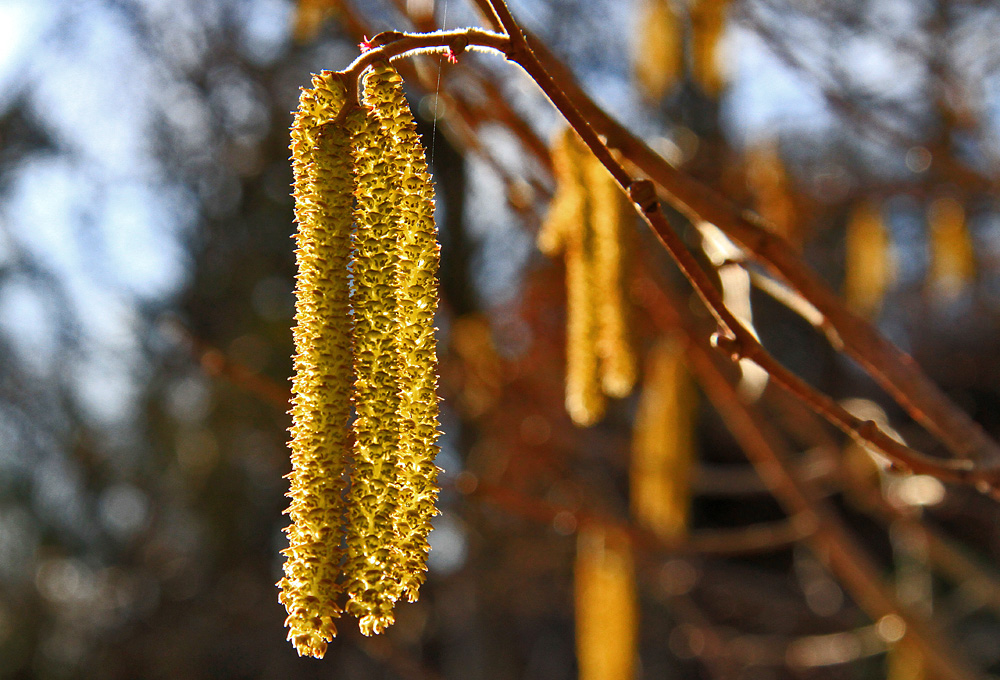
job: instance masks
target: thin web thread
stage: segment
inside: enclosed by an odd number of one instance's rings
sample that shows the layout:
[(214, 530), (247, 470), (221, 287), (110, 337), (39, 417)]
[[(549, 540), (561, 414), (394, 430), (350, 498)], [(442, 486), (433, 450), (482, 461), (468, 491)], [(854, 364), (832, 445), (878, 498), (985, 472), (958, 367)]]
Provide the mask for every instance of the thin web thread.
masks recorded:
[[(430, 160), (431, 167), (433, 166), (435, 158), (436, 132), (438, 116), (439, 97), (442, 67), (440, 57), (439, 59), (434, 104), (433, 115)], [(446, 29), (447, 24), (448, 4), (448, 0), (444, 0), (443, 6), (441, 28)]]

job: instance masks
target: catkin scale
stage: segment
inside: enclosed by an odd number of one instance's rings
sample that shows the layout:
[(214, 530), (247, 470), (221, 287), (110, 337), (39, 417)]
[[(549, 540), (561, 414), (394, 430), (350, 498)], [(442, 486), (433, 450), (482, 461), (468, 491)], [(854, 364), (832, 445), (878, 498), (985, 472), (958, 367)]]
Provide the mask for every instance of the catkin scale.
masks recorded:
[(340, 615), (338, 578), (342, 536), (344, 475), (347, 453), (347, 428), (350, 412), (351, 319), (347, 276), (351, 223), (351, 209), (350, 124), (340, 127), (322, 126), (337, 113), (344, 100), (343, 86), (326, 72), (314, 78), (313, 87), (303, 91), (291, 133), (297, 232), (296, 326), (292, 334), (295, 344), (291, 438), (290, 506), (286, 512), (292, 521), (286, 532), (289, 540), (279, 600), (287, 609), (288, 636), (300, 654), (321, 657), (336, 631), (333, 620)]

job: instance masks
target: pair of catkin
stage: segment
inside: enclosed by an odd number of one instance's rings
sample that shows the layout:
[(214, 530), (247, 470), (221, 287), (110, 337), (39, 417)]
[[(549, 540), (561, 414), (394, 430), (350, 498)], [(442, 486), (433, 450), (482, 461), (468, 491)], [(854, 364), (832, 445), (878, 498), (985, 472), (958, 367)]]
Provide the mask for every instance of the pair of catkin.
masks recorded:
[(575, 423), (582, 426), (592, 425), (602, 417), (606, 408), (605, 395), (620, 398), (630, 394), (636, 379), (636, 362), (629, 338), (625, 273), (631, 242), (629, 230), (632, 208), (613, 178), (573, 131), (567, 128), (556, 140), (552, 152), (556, 189), (550, 208), (538, 236), (539, 249), (549, 256), (563, 252), (566, 266), (567, 305), (567, 350), (566, 409)]
[(380, 633), (393, 622), (394, 603), (403, 596), (414, 602), (425, 576), (431, 518), (435, 514), (438, 413), (434, 317), (437, 301), (436, 275), (439, 253), (433, 220), (434, 198), (423, 150), (397, 74), (386, 63), (372, 68), (363, 79), (363, 105), (341, 112), (348, 97), (339, 75), (327, 71), (314, 77), (311, 88), (303, 90), (291, 132), (298, 262), (292, 419), (288, 541), (279, 601), (286, 606), (288, 637), (301, 655), (322, 656), (336, 632), (334, 621), (344, 611), (358, 618), (363, 634)]

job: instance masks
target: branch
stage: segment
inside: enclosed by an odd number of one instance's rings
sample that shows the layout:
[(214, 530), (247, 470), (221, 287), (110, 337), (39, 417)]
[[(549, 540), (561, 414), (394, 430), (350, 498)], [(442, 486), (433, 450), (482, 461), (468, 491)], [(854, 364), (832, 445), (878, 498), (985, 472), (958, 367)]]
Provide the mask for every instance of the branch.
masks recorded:
[(824, 316), (825, 322), (819, 326), (826, 331), (834, 348), (851, 356), (920, 424), (937, 437), (956, 456), (994, 465), (1000, 463), (1000, 447), (963, 411), (949, 400), (933, 381), (926, 376), (912, 358), (880, 336), (867, 322), (847, 309), (836, 294), (801, 261), (793, 247), (756, 214), (743, 209), (722, 195), (675, 168), (595, 104), (576, 82), (572, 74), (542, 43), (528, 34), (526, 38), (532, 53), (558, 81), (561, 90), (573, 105), (606, 140), (607, 145), (619, 151), (627, 162), (658, 185), (664, 200), (695, 223), (701, 220), (711, 222), (736, 241), (769, 270), (788, 283)]
[(521, 66), (543, 91), (632, 201), (637, 210), (657, 236), (714, 317), (720, 329), (713, 337), (714, 344), (728, 353), (733, 360), (748, 358), (768, 372), (778, 384), (810, 405), (814, 410), (854, 439), (873, 447), (904, 470), (933, 475), (947, 481), (974, 484), (979, 491), (988, 492), (995, 488), (1000, 477), (1000, 471), (993, 466), (976, 468), (971, 462), (934, 459), (889, 438), (874, 422), (860, 420), (849, 413), (829, 397), (808, 385), (771, 356), (752, 333), (729, 310), (716, 286), (675, 232), (660, 209), (657, 193), (651, 181), (633, 177), (616, 158), (585, 117), (538, 60), (506, 6), (503, 0), (489, 0), (510, 39), (507, 58)]
[(814, 484), (796, 475), (790, 453), (784, 449), (782, 440), (757, 414), (751, 407), (741, 402), (735, 389), (725, 377), (705, 347), (704, 339), (682, 315), (682, 307), (668, 301), (674, 320), (686, 339), (688, 365), (727, 426), (747, 455), (770, 484), (772, 491), (788, 512), (813, 524), (815, 530), (807, 540), (818, 556), (849, 590), (857, 603), (875, 620), (891, 614), (899, 617), (906, 623), (906, 634), (921, 647), (929, 663), (942, 678), (980, 678), (980, 674), (966, 663), (945, 635), (931, 623), (899, 603), (890, 588), (878, 578), (879, 569), (851, 536), (845, 525)]

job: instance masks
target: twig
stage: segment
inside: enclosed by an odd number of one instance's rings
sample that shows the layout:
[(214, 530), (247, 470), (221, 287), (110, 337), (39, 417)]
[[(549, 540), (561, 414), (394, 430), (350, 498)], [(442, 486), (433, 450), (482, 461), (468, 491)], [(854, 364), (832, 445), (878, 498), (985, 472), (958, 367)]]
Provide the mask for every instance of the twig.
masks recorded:
[(995, 467), (977, 468), (970, 462), (934, 459), (903, 445), (882, 432), (876, 423), (856, 418), (828, 397), (801, 380), (772, 357), (749, 330), (731, 313), (715, 285), (693, 257), (661, 212), (656, 191), (651, 181), (632, 177), (561, 88), (537, 59), (503, 0), (489, 0), (510, 38), (507, 59), (518, 63), (533, 79), (630, 198), (640, 214), (657, 236), (715, 318), (720, 330), (713, 338), (714, 344), (728, 353), (735, 360), (746, 358), (761, 366), (779, 385), (805, 401), (818, 413), (850, 436), (877, 449), (905, 470), (934, 475), (944, 480), (975, 485), (980, 491), (989, 492), (996, 487), (1000, 472)]

